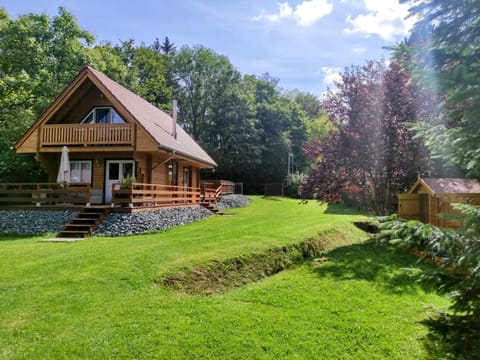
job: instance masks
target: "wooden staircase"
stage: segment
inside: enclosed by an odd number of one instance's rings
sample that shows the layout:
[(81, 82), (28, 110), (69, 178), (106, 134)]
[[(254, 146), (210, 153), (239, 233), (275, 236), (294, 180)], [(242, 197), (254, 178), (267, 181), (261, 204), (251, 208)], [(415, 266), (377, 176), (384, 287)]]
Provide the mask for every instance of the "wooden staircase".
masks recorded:
[(83, 238), (89, 236), (98, 225), (107, 217), (110, 212), (111, 208), (109, 207), (86, 207), (68, 224), (57, 235), (57, 237), (66, 238)]
[(218, 209), (217, 206), (217, 202), (221, 195), (222, 191), (222, 187), (220, 185), (219, 187), (215, 189), (203, 188), (201, 192), (200, 199), (200, 205), (206, 208), (212, 212), (216, 214), (221, 214)]
[(216, 203), (201, 203), (202, 206), (206, 208), (212, 212), (216, 214), (220, 212), (219, 211), (216, 205)]

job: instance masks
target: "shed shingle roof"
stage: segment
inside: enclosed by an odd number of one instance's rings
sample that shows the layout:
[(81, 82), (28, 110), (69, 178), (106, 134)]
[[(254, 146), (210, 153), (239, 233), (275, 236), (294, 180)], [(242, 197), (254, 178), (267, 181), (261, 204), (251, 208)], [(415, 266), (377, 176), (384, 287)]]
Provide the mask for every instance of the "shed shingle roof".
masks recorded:
[(422, 179), (425, 183), (433, 192), (438, 194), (443, 193), (480, 193), (480, 183), (478, 180), (469, 178), (424, 178)]
[(176, 139), (172, 134), (172, 117), (142, 98), (111, 79), (104, 74), (90, 67), (86, 67), (86, 71), (93, 75), (98, 81), (102, 83), (105, 87), (125, 108), (152, 137), (157, 141), (160, 147), (170, 150), (213, 167), (217, 165), (213, 159), (190, 136), (182, 127), (177, 124), (176, 129), (177, 135)]

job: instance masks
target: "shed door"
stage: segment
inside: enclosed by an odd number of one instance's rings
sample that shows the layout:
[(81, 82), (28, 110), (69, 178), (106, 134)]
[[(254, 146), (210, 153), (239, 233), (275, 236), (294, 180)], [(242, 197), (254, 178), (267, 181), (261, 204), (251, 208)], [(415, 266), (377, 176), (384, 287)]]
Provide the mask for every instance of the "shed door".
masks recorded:
[(427, 194), (420, 194), (420, 220), (424, 223), (428, 223), (429, 221), (429, 195)]

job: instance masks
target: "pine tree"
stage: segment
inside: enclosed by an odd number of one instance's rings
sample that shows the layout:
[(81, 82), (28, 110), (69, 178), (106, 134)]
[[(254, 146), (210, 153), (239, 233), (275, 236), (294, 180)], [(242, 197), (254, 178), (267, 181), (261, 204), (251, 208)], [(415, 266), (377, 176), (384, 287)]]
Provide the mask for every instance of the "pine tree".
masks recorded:
[(480, 176), (480, 128), (478, 124), (478, 115), (480, 111), (480, 89), (478, 80), (480, 76), (480, 49), (478, 45), (480, 38), (480, 0), (415, 0), (414, 5), (410, 10), (412, 16), (418, 16), (422, 19), (416, 24), (407, 47), (409, 64), (414, 73), (413, 80), (438, 92), (442, 96), (445, 115), (435, 126), (424, 124), (417, 126), (420, 135), (425, 137), (433, 154), (446, 160), (448, 164), (459, 166), (474, 176)]
[(174, 55), (176, 52), (176, 46), (172, 43), (170, 41), (168, 37), (169, 36), (166, 36), (164, 41), (160, 47), (160, 48), (166, 56), (167, 55)]

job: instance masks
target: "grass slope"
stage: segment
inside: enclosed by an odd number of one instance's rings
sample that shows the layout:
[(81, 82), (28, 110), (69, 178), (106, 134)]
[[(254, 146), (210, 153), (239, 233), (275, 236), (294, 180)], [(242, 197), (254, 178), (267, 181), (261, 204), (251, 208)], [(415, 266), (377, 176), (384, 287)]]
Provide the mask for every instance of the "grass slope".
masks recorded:
[[(87, 358), (91, 359), (120, 358), (180, 358), (191, 359), (220, 358), (243, 359), (304, 358), (401, 359), (425, 356), (420, 340), (427, 330), (417, 322), (426, 317), (423, 303), (443, 305), (445, 300), (410, 283), (400, 269), (416, 260), (408, 255), (390, 253), (369, 244), (359, 243), (365, 237), (349, 223), (363, 216), (337, 206), (320, 206), (315, 202), (300, 206), (295, 200), (256, 197), (248, 208), (230, 210), (233, 216), (215, 217), (160, 233), (118, 238), (96, 238), (74, 243), (41, 243), (39, 239), (5, 235), (0, 237), (0, 325), (0, 358), (11, 359), (55, 358)], [(329, 243), (328, 262), (321, 264), (306, 262), (301, 266), (223, 294), (212, 296), (194, 296), (158, 286), (154, 280), (183, 269), (296, 243), (321, 235)]]

